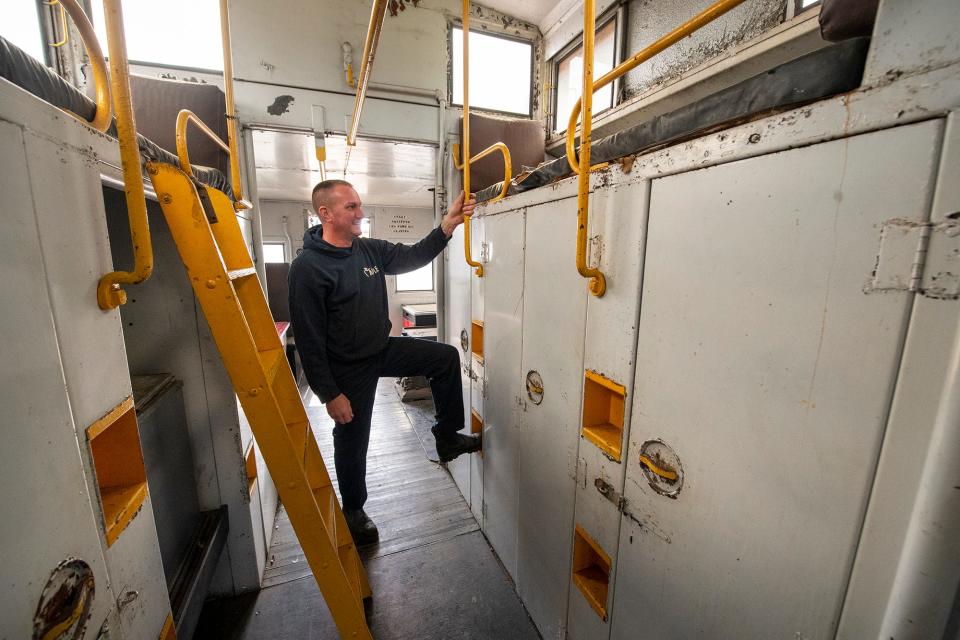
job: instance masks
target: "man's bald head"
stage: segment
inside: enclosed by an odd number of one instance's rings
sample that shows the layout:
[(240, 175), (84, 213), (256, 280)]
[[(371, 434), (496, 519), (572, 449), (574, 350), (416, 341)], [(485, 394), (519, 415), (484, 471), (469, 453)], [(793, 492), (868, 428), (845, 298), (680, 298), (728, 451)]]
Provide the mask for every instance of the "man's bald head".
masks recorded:
[(319, 215), (321, 206), (329, 208), (335, 204), (335, 195), (338, 187), (343, 186), (353, 188), (352, 184), (344, 180), (333, 179), (320, 182), (312, 189), (312, 204), (315, 210)]

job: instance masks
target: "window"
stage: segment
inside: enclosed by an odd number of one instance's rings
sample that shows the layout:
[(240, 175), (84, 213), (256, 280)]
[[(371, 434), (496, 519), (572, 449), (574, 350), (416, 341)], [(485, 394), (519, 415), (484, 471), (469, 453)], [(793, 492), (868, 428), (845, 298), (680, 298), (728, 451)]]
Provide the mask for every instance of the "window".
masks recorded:
[[(469, 36), (470, 76), (470, 107), (527, 116), (532, 116), (531, 93), (533, 48), (530, 42), (471, 31)], [(463, 30), (455, 26), (452, 30), (452, 88), (453, 104), (462, 105), (463, 101), (463, 39)]]
[[(558, 55), (555, 70), (556, 85), (554, 131), (558, 133), (566, 131), (570, 114), (575, 104), (582, 95), (583, 47), (582, 38), (579, 42), (572, 44)], [(594, 67), (593, 76), (595, 80), (611, 70), (616, 65), (616, 19), (610, 19), (596, 31), (594, 49)], [(594, 93), (593, 100), (593, 113), (597, 114), (614, 106), (613, 82)]]
[(264, 242), (263, 247), (264, 263), (282, 263), (286, 262), (285, 255), (285, 248), (284, 243)]
[(434, 287), (433, 282), (433, 262), (430, 263), (416, 270), (403, 274), (396, 275), (396, 291), (401, 292), (424, 291), (432, 291)]
[(5, 3), (3, 20), (0, 20), (0, 35), (41, 62), (45, 61), (45, 47), (41, 29), (37, 3), (24, 0), (19, 0), (15, 2)]
[[(219, 71), (223, 71), (222, 47), (220, 35), (220, 14), (218, 0), (166, 0), (161, 3), (150, 3), (139, 0), (125, 0), (122, 4), (128, 58), (132, 61), (163, 66), (183, 67)], [(92, 5), (94, 26), (105, 53), (107, 40), (102, 2), (94, 1)]]

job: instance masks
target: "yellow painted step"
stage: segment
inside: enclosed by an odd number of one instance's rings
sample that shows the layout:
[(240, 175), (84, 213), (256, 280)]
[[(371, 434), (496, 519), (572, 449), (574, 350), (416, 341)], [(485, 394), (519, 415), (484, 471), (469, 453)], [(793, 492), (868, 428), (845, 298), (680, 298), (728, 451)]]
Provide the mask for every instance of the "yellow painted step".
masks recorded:
[(321, 516), (326, 526), (327, 532), (331, 542), (335, 546), (337, 546), (337, 514), (336, 512), (338, 508), (336, 496), (332, 484), (313, 489), (314, 497), (319, 508)]

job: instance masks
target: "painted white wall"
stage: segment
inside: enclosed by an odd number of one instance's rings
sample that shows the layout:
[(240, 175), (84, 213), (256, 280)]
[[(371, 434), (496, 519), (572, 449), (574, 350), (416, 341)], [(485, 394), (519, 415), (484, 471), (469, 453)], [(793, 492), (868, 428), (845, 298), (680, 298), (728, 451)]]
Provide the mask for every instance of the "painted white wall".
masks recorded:
[[(260, 209), (263, 241), (266, 243), (271, 242), (283, 242), (286, 246), (286, 254), (289, 262), (303, 246), (303, 236), (307, 226), (307, 217), (311, 210), (311, 206), (309, 202), (260, 200)], [(284, 216), (287, 220), (288, 238), (285, 232), (283, 222)]]
[[(415, 242), (428, 233), (434, 227), (434, 210), (429, 208), (376, 207), (366, 210), (371, 220), (371, 236), (392, 242), (403, 243)], [(409, 304), (435, 303), (437, 299), (436, 292), (436, 284), (433, 291), (409, 292), (396, 292), (396, 276), (386, 276), (387, 284), (389, 315), (392, 326), (391, 335), (399, 336), (402, 328), (402, 305)], [(393, 211), (402, 211), (413, 223), (417, 232), (415, 237), (397, 235), (388, 228), (387, 221)], [(436, 283), (437, 273), (442, 266), (442, 262), (434, 261), (434, 282)]]
[[(235, 45), (233, 53), (238, 112), (241, 122), (312, 128), (311, 105), (316, 104), (327, 108), (325, 129), (342, 132), (346, 128), (345, 119), (353, 110), (353, 89), (346, 84), (343, 71), (341, 44), (346, 41), (352, 43), (355, 75), (359, 71), (369, 18), (369, 4), (326, 0), (317, 2), (275, 5), (254, 0), (238, 0), (231, 4), (231, 30)], [(453, 0), (432, 0), (385, 18), (371, 80), (446, 94), (448, 22), (457, 14), (459, 5)], [(436, 141), (436, 100), (426, 97), (393, 95), (400, 103), (375, 99), (385, 94), (371, 91), (363, 112), (362, 132), (394, 137)], [(274, 115), (266, 110), (282, 94), (294, 97), (284, 112)]]

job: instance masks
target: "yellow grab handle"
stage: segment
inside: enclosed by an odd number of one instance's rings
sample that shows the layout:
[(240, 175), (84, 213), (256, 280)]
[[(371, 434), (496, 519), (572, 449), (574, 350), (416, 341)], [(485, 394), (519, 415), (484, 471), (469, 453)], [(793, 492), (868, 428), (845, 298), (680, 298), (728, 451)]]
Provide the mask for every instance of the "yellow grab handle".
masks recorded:
[(93, 119), (89, 122), (90, 126), (101, 132), (106, 132), (110, 126), (113, 115), (113, 107), (111, 103), (110, 81), (106, 67), (106, 61), (93, 27), (77, 0), (57, 0), (60, 7), (68, 13), (79, 31), (92, 67), (95, 95), (96, 111)]
[(675, 482), (679, 477), (676, 471), (654, 460), (645, 454), (641, 454), (639, 458), (640, 463), (656, 475), (669, 482)]
[[(129, 70), (123, 25), (123, 16), (120, 0), (104, 0), (104, 7), (111, 74), (112, 93), (116, 112), (116, 121), (134, 259), (134, 269), (129, 272), (114, 271), (103, 276), (98, 283), (97, 296), (100, 308), (106, 310), (115, 308), (126, 302), (126, 293), (120, 288), (120, 284), (137, 284), (149, 278), (153, 269), (153, 253), (148, 221), (139, 149), (129, 81)], [(69, 8), (71, 0), (60, 0)]]

